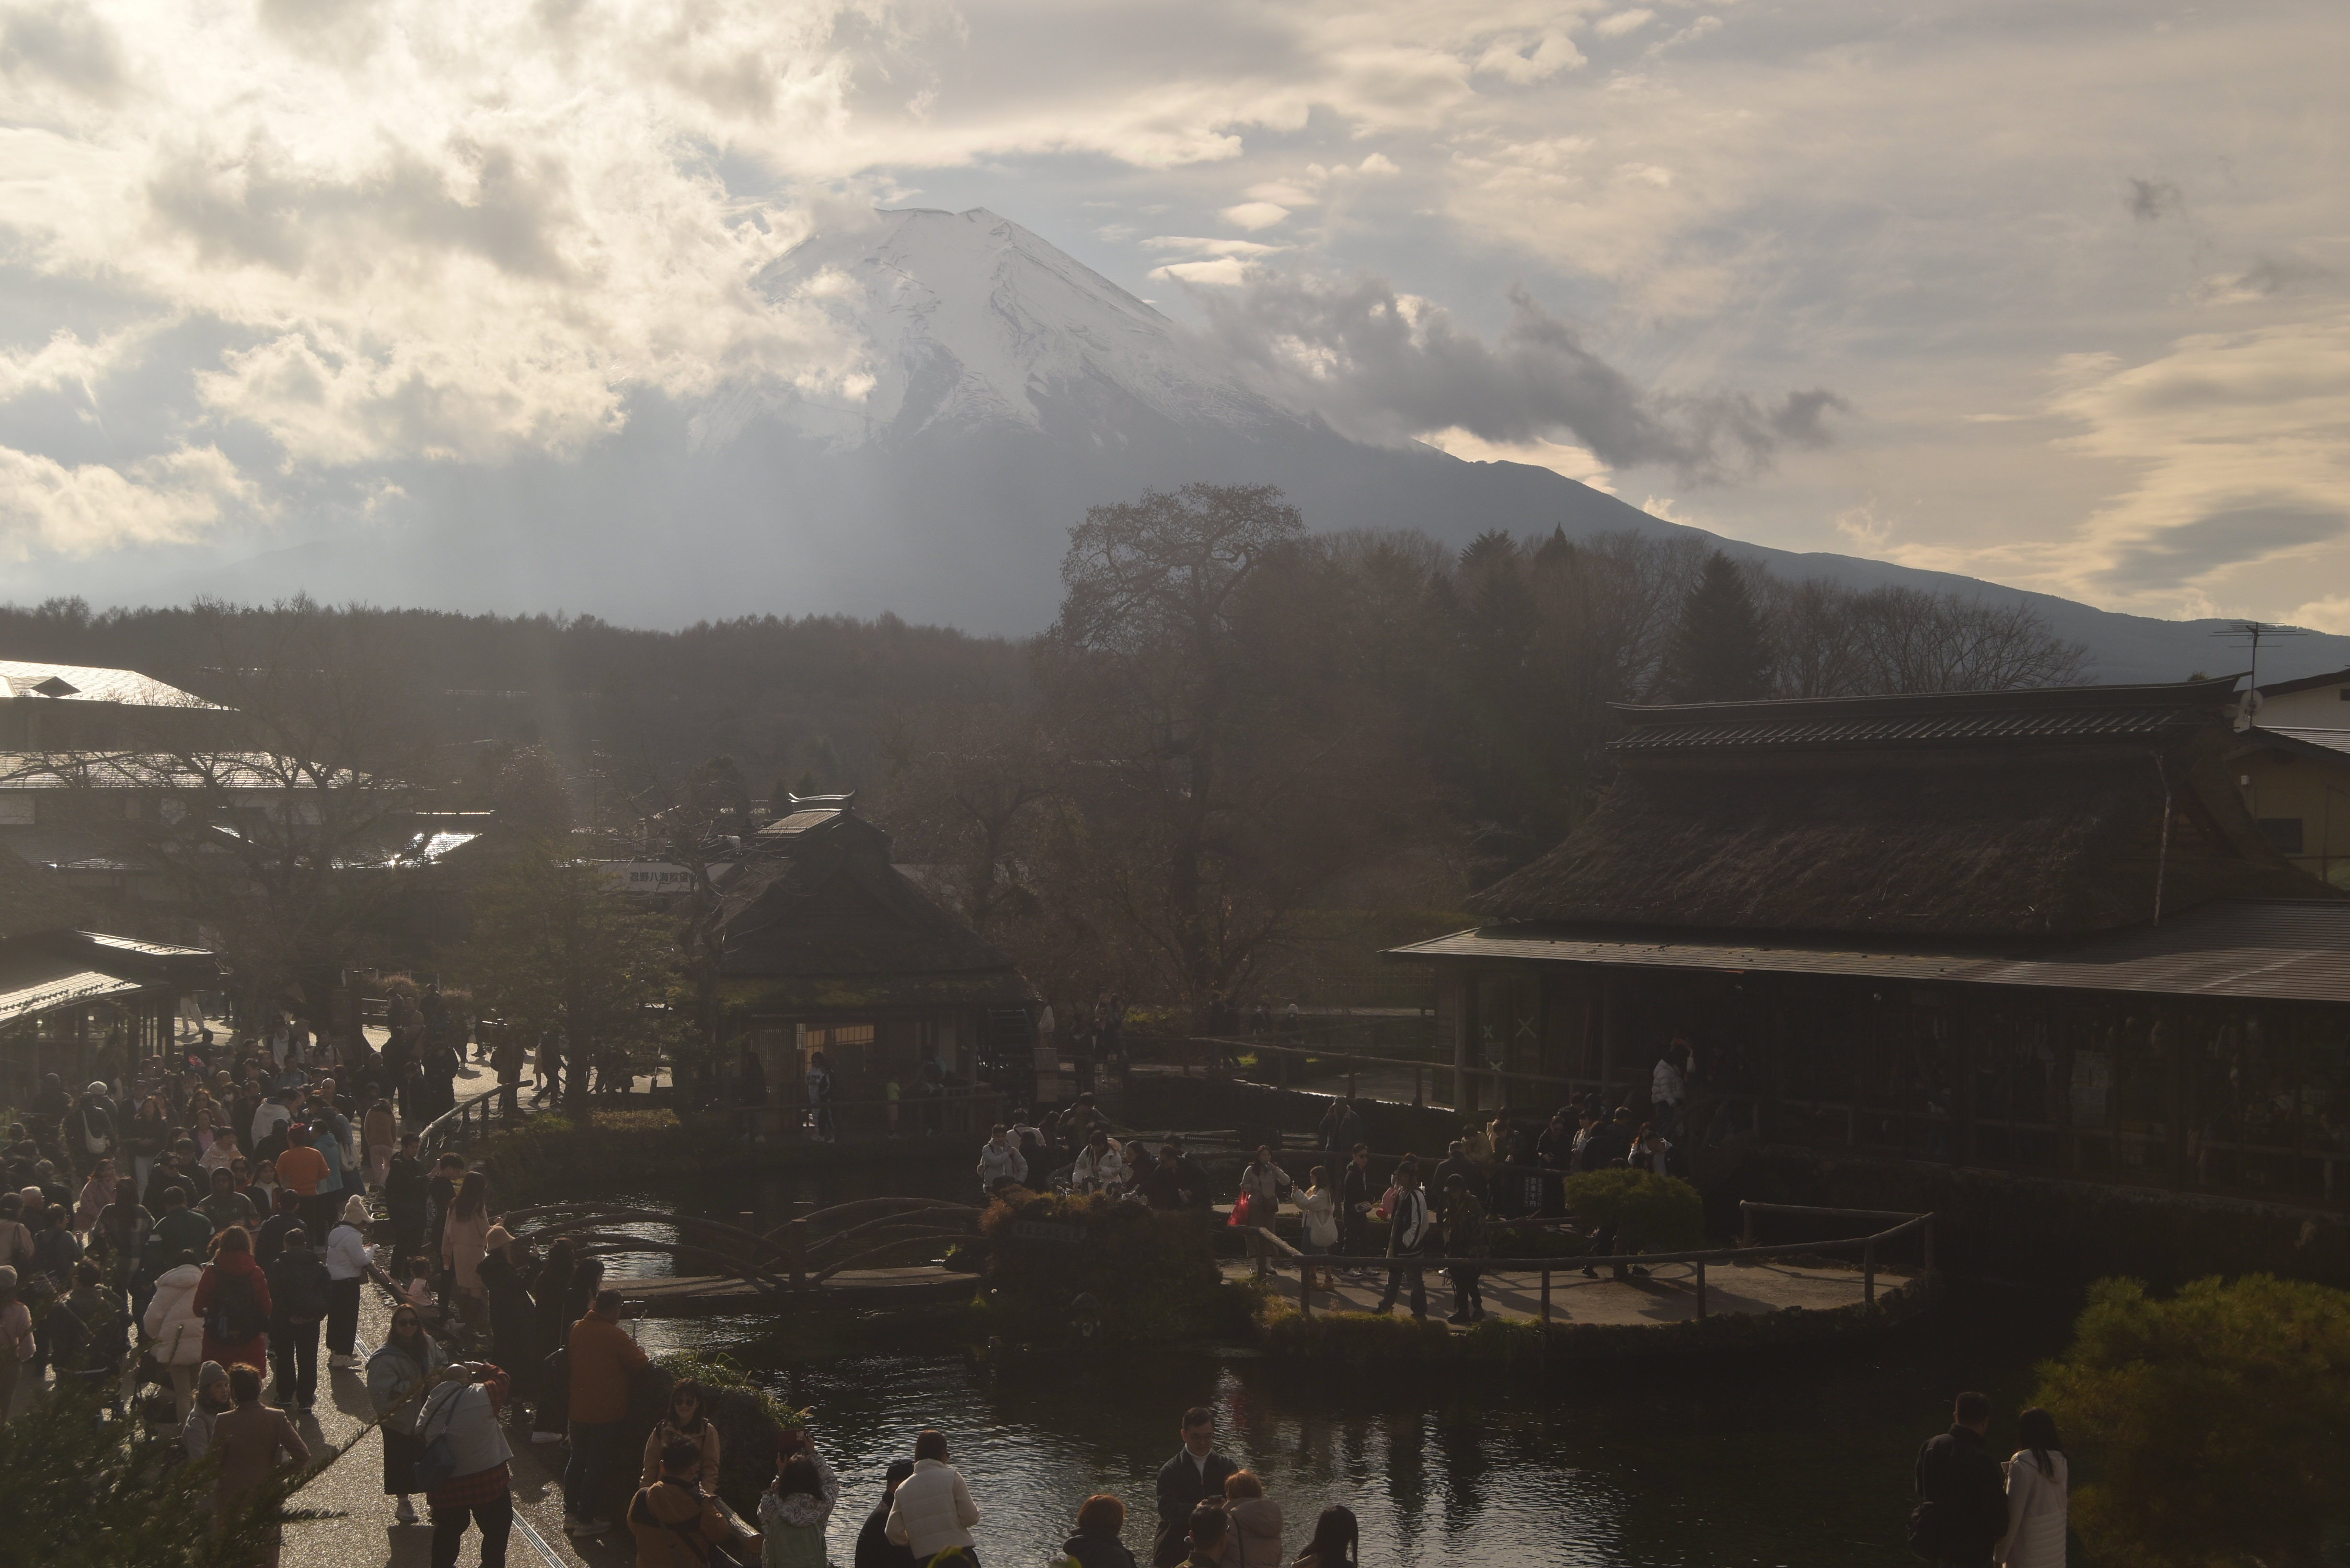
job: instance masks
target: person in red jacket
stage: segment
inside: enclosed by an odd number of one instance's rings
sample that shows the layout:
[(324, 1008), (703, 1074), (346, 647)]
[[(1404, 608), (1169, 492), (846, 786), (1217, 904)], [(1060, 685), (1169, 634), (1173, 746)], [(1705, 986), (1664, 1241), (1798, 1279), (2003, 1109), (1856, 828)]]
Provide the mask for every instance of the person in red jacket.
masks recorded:
[(266, 1327), (272, 1306), (265, 1275), (252, 1254), (250, 1239), (241, 1227), (230, 1227), (215, 1240), (212, 1262), (203, 1269), (192, 1304), (203, 1327), (203, 1358), (228, 1366), (242, 1365), (263, 1369), (267, 1366)]

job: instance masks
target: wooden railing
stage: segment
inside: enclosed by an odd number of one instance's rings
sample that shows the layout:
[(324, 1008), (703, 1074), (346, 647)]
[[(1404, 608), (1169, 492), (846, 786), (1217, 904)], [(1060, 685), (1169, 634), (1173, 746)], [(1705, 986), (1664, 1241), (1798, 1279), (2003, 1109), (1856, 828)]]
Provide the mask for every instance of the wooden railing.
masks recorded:
[[(1878, 1249), (1915, 1232), (1921, 1237), (1921, 1272), (1930, 1274), (1935, 1269), (1934, 1213), (1848, 1210), (1742, 1202), (1742, 1235), (1750, 1240), (1736, 1247), (1664, 1253), (1590, 1254), (1571, 1258), (1455, 1258), (1437, 1253), (1401, 1257), (1383, 1255), (1305, 1254), (1267, 1228), (1255, 1227), (1255, 1233), (1300, 1267), (1300, 1315), (1312, 1317), (1313, 1273), (1317, 1267), (1429, 1272), (1471, 1267), (1481, 1274), (1534, 1273), (1540, 1276), (1540, 1323), (1551, 1324), (1555, 1272), (1596, 1267), (1688, 1265), (1693, 1268), (1697, 1321), (1708, 1320), (1707, 1267), (1711, 1264), (1741, 1264), (1771, 1258), (1858, 1251), (1861, 1261), (1864, 1303), (1876, 1303)], [(1891, 1227), (1865, 1234), (1765, 1246), (1751, 1244), (1755, 1216), (1773, 1214), (1856, 1220), (1896, 1220)], [(1266, 1253), (1259, 1252), (1259, 1277), (1268, 1272)]]

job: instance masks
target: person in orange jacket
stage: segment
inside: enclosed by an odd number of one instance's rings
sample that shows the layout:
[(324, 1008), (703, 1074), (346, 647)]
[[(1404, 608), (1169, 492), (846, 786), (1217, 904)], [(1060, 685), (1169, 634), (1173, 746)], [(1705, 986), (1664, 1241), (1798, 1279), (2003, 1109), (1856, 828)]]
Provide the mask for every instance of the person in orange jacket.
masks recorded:
[(597, 1535), (611, 1528), (609, 1521), (597, 1517), (595, 1511), (610, 1489), (623, 1459), (621, 1425), (628, 1412), (631, 1378), (648, 1366), (648, 1355), (618, 1322), (622, 1302), (619, 1292), (605, 1289), (597, 1293), (589, 1311), (571, 1326), (567, 1339), (570, 1457), (562, 1476), (566, 1532), (574, 1535)]

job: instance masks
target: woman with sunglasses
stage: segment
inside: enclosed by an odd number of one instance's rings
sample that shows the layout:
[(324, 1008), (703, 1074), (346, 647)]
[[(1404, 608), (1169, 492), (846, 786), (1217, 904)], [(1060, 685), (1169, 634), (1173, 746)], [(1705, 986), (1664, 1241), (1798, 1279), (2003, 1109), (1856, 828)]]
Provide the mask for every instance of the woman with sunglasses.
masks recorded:
[(421, 1489), (414, 1470), (425, 1449), (416, 1433), (416, 1418), (423, 1390), (450, 1362), (425, 1329), (415, 1307), (403, 1303), (394, 1310), (387, 1340), (367, 1361), (369, 1393), (382, 1418), (384, 1494), (397, 1496), (396, 1520), (403, 1525), (419, 1522), (411, 1494)]

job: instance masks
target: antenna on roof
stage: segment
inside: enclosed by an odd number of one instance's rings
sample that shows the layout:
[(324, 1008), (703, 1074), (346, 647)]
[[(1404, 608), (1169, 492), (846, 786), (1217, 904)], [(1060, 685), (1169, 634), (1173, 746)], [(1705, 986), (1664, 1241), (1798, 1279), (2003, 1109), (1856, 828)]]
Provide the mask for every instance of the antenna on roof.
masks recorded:
[(2238, 732), (2249, 728), (2253, 715), (2262, 703), (2259, 694), (2258, 659), (2261, 641), (2303, 637), (2308, 634), (2303, 628), (2250, 620), (2230, 623), (2210, 633), (2212, 637), (2241, 642), (2249, 641), (2251, 651), (2251, 666), (2245, 692), (2234, 727)]

